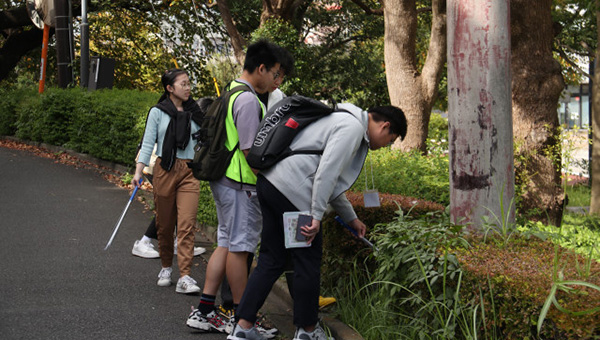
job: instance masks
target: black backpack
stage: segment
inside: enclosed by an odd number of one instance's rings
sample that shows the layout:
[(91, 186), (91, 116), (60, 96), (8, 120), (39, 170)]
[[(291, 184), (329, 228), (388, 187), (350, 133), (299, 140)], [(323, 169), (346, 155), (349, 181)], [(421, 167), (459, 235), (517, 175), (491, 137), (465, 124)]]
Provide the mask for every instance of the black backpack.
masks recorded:
[(253, 168), (259, 170), (264, 170), (269, 168), (281, 160), (293, 154), (322, 154), (324, 150), (292, 150), (288, 147), (298, 132), (311, 123), (337, 110), (335, 102), (331, 107), (317, 100), (299, 95), (293, 95), (283, 99), (270, 109), (260, 124), (257, 134), (246, 158), (249, 165)]
[[(188, 162), (188, 167), (192, 169), (194, 177), (200, 180), (212, 181), (217, 180), (224, 176), (227, 169), (235, 152), (238, 148), (239, 142), (230, 152), (225, 145), (227, 139), (226, 122), (230, 97), (234, 94), (241, 91), (253, 91), (246, 85), (239, 85), (223, 93), (210, 104), (202, 122), (200, 129), (192, 137), (198, 141), (194, 149), (195, 151), (193, 162)], [(200, 100), (207, 100), (203, 98)]]

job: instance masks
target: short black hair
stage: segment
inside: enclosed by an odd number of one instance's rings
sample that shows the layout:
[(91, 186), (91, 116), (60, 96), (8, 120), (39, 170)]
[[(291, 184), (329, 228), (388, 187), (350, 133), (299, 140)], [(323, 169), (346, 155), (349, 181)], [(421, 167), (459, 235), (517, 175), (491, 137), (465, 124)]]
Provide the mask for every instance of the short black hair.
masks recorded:
[(243, 69), (251, 73), (263, 63), (269, 71), (276, 63), (281, 63), (282, 56), (281, 47), (264, 39), (262, 39), (250, 45), (249, 45), (247, 50)]
[(294, 59), (290, 52), (286, 49), (282, 47), (279, 47), (280, 56), (279, 60), (281, 67), (281, 68), (285, 73), (286, 76), (289, 76), (293, 74), (295, 69), (294, 68)]
[(376, 121), (386, 121), (390, 122), (390, 131), (395, 134), (401, 137), (401, 141), (405, 138), (407, 131), (407, 121), (404, 113), (399, 107), (391, 106), (379, 106), (371, 108), (368, 112), (372, 114), (373, 119)]

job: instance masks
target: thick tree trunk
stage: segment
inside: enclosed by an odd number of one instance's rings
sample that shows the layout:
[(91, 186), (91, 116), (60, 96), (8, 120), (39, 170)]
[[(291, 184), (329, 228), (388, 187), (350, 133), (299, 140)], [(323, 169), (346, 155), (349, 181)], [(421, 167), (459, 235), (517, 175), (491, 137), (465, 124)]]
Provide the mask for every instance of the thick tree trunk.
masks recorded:
[(397, 144), (402, 150), (410, 150), (415, 149), (426, 152), (426, 141), (431, 110), (438, 94), (438, 85), (442, 69), (446, 59), (446, 1), (436, 0), (432, 1), (432, 13), (433, 17), (429, 47), (427, 58), (422, 71), (418, 71), (416, 55), (417, 17), (416, 4), (415, 0), (384, 1), (384, 19), (385, 23), (384, 50), (387, 80), (391, 103), (401, 108), (406, 114), (409, 127), (408, 133), (405, 139)]
[[(591, 193), (590, 214), (596, 215), (600, 214), (600, 45), (598, 45), (596, 50), (594, 76), (592, 85), (592, 131), (593, 135), (592, 140), (592, 149), (591, 174), (592, 186)], [(597, 37), (600, 37), (600, 0), (596, 0)]]
[(450, 150), (450, 206), (452, 220), (457, 223), (467, 223), (477, 230), (482, 224), (485, 215), (500, 229), (514, 223), (514, 185), (513, 152), (510, 88), (510, 69), (509, 0), (450, 0), (448, 7), (448, 90)]
[(19, 28), (25, 26), (33, 25), (33, 24), (27, 12), (25, 5), (13, 8), (2, 11), (0, 11), (0, 30), (4, 30), (10, 28)]
[[(24, 55), (28, 53), (28, 52), (37, 48), (41, 48), (42, 44), (43, 31), (36, 28), (28, 30), (15, 32), (8, 37), (0, 50), (0, 81), (7, 77), (7, 76), (14, 68)], [(54, 34), (54, 29), (52, 29), (50, 34)]]
[(553, 58), (552, 51), (553, 32), (551, 12), (552, 0), (511, 0), (511, 27), (512, 53), (511, 62), (512, 84), (513, 124), (515, 140), (522, 151), (517, 156), (521, 161), (516, 162), (517, 184), (523, 188), (522, 200), (519, 206), (521, 213), (530, 213), (529, 217), (558, 225), (562, 216), (564, 195), (561, 185), (560, 151), (556, 151), (551, 157), (547, 155), (547, 150), (560, 150), (559, 125), (557, 111), (557, 104), (564, 85), (559, 63)]

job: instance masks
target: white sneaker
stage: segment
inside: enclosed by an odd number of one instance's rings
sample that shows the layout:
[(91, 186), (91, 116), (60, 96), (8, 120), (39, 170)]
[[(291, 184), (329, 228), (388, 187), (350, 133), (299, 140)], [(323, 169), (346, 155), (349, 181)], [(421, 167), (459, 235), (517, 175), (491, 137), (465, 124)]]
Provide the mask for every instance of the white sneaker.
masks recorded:
[(159, 258), (160, 256), (158, 252), (154, 248), (153, 244), (149, 241), (136, 240), (132, 249), (132, 254), (143, 258)]
[[(194, 255), (192, 256), (198, 256), (206, 252), (206, 249), (203, 247), (194, 247)], [(175, 239), (174, 244), (174, 255), (177, 255), (177, 239)]]
[(179, 293), (187, 294), (196, 293), (200, 292), (200, 288), (196, 285), (197, 282), (189, 276), (185, 275), (178, 280), (176, 288), (176, 292)]
[(194, 256), (198, 256), (206, 252), (206, 249), (203, 247), (194, 247)]
[(158, 275), (158, 279), (159, 277), (157, 284), (159, 286), (166, 287), (171, 285), (171, 278), (172, 270), (171, 266), (166, 268), (162, 268), (159, 274)]
[(297, 328), (293, 340), (336, 340), (332, 337), (329, 337), (322, 328), (319, 323), (317, 323), (314, 330), (310, 332), (305, 331), (302, 327)]

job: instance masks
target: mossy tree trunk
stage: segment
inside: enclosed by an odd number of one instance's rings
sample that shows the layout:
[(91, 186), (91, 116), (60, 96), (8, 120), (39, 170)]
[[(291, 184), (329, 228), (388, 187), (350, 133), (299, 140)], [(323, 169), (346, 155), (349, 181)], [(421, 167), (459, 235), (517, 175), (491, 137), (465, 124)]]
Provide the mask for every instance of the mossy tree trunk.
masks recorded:
[(556, 225), (560, 224), (563, 210), (564, 193), (561, 187), (561, 171), (560, 132), (557, 111), (557, 104), (564, 86), (560, 65), (553, 57), (552, 44), (554, 37), (551, 12), (552, 0), (511, 0), (511, 36), (512, 52), (511, 63), (512, 85), (513, 128), (517, 149), (515, 166), (517, 175), (516, 181), (521, 195), (519, 211), (532, 218)]

